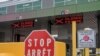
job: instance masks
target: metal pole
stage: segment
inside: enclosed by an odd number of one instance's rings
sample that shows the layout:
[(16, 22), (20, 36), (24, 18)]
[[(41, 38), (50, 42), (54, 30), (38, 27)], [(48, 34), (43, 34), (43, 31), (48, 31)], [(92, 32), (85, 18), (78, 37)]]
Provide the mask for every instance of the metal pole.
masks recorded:
[(76, 43), (76, 21), (72, 21), (72, 56), (77, 56)]
[(89, 53), (89, 48), (85, 48), (85, 56), (90, 56)]

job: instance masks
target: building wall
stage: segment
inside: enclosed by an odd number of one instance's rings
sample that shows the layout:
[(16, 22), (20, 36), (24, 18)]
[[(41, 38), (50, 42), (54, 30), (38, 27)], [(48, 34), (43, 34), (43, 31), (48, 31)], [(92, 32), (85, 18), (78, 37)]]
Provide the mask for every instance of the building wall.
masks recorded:
[(98, 30), (98, 28), (97, 17), (98, 13), (96, 12), (87, 12), (83, 14), (83, 23), (79, 24), (78, 23), (78, 28), (77, 26), (78, 30), (81, 30), (85, 28), (91, 28), (95, 30), (97, 34)]
[[(34, 0), (29, 0), (31, 1), (26, 0), (28, 1), (24, 0), (19, 1), (21, 0), (16, 1), (18, 0), (11, 0), (11, 1), (0, 3), (1, 8), (0, 6), (0, 23), (1, 22), (6, 21), (10, 21), (22, 19), (36, 18), (39, 17), (45, 17), (57, 15), (61, 15), (62, 11), (66, 12), (67, 10), (67, 14), (78, 13), (82, 12), (95, 11), (99, 10), (100, 8), (99, 6), (100, 2), (99, 0), (77, 0), (77, 2), (76, 4), (76, 0), (67, 0), (69, 1), (65, 0), (35, 0), (38, 1), (42, 1), (40, 3), (42, 4), (38, 6), (37, 4), (36, 6), (38, 7), (31, 6), (30, 8), (26, 8), (30, 6), (29, 4), (33, 2), (34, 2), (34, 5), (35, 3)], [(23, 9), (19, 9), (19, 11), (17, 11), (16, 6), (19, 5), (22, 4), (23, 6), (21, 7), (25, 6), (25, 8)], [(4, 9), (1, 9), (2, 8), (7, 8), (3, 11), (5, 12), (1, 11)], [(36, 3), (38, 4), (37, 1)], [(14, 5), (15, 4), (17, 5)]]
[[(15, 27), (15, 29), (11, 28), (11, 25), (15, 22), (10, 21), (12, 22), (6, 22), (8, 23), (4, 22), (6, 23), (0, 23), (0, 32), (6, 33), (5, 34), (5, 36), (1, 38), (5, 38), (4, 39), (3, 41), (7, 42), (8, 41), (14, 41), (15, 39), (15, 34), (20, 34), (21, 36), (26, 38), (31, 32), (33, 30), (38, 30), (43, 29), (48, 30), (48, 21), (47, 20), (49, 19), (45, 18), (38, 18), (37, 21), (34, 22), (34, 26), (29, 28), (20, 28), (16, 29)], [(31, 18), (31, 20), (32, 20), (32, 19)], [(33, 18), (33, 20), (34, 20), (34, 19)], [(43, 19), (43, 20), (42, 21), (42, 19)]]
[[(97, 17), (97, 12), (85, 12), (87, 13), (83, 13), (83, 22), (78, 24), (77, 25), (77, 30), (78, 28), (77, 32), (79, 30), (83, 30), (83, 29), (88, 27), (93, 29), (97, 32), (95, 33), (98, 33), (97, 18), (96, 15)], [(52, 35), (57, 34), (58, 35), (57, 39), (70, 39), (70, 41), (72, 36), (71, 35), (72, 30), (71, 29), (71, 24), (66, 24), (64, 25), (51, 25), (51, 33)], [(33, 28), (31, 28), (21, 29), (16, 32), (17, 33), (21, 33), (19, 34), (25, 35), (25, 37), (33, 30), (45, 29), (49, 29), (48, 20), (53, 18), (49, 17), (45, 17), (47, 18), (35, 18), (37, 19), (37, 23), (36, 21)], [(11, 39), (11, 31), (12, 33), (11, 29), (1, 29), (1, 33), (2, 31), (6, 33), (5, 37), (6, 41), (5, 39), (6, 42), (8, 38), (8, 40)]]
[[(93, 28), (91, 29), (95, 30), (96, 34), (98, 33), (98, 29), (97, 18), (97, 13), (95, 12), (86, 12), (88, 13), (83, 13), (83, 22), (78, 24), (77, 25), (77, 31), (80, 30), (84, 30), (84, 28)], [(72, 35), (71, 30), (72, 32), (71, 24), (67, 24), (65, 25), (53, 25), (51, 29), (51, 31), (52, 29), (51, 34), (55, 35), (53, 34), (58, 34), (58, 39), (70, 39), (70, 41), (72, 36), (70, 35)]]
[[(79, 4), (82, 3), (86, 3), (91, 2), (98, 1), (100, 0), (50, 0), (52, 1), (48, 0), (41, 0), (44, 4), (48, 3), (48, 6), (52, 5), (56, 3), (59, 4), (56, 6), (60, 5), (59, 6), (63, 5), (67, 5), (79, 3)], [(40, 0), (10, 0), (6, 2), (1, 2), (0, 5), (0, 7), (12, 6), (13, 5), (26, 3), (38, 1)], [(46, 6), (45, 4), (44, 6)]]
[[(1, 2), (0, 4), (0, 8), (5, 7), (7, 7), (7, 11), (8, 13), (7, 14), (11, 13), (12, 10), (13, 13), (13, 10), (15, 14), (16, 12), (14, 11), (16, 11), (15, 7), (16, 9), (16, 5), (21, 4), (25, 4), (33, 2), (36, 2), (37, 4), (37, 1), (41, 1), (41, 8), (39, 9), (44, 9), (49, 8), (58, 7), (65, 6), (66, 4), (66, 6), (70, 5), (81, 4), (85, 4), (91, 2), (100, 1), (98, 0), (67, 0), (69, 1), (65, 0), (12, 0), (5, 2)], [(36, 10), (38, 10), (37, 8)], [(76, 1), (77, 1), (77, 2), (76, 3)], [(12, 8), (13, 9), (11, 9), (11, 8)], [(31, 11), (31, 10), (30, 9), (30, 11)], [(20, 10), (20, 12), (21, 12), (21, 11)], [(26, 12), (26, 11), (25, 10), (25, 12)]]

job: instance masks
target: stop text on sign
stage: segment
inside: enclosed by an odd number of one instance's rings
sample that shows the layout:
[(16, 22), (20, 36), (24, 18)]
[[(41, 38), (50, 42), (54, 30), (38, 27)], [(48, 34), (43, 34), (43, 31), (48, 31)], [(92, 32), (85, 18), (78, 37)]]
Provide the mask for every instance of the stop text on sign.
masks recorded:
[(54, 56), (54, 41), (55, 41), (53, 37), (49, 34), (50, 33), (46, 31), (48, 30), (33, 30), (25, 40), (25, 56)]
[[(34, 47), (34, 49), (30, 49), (30, 48), (28, 50), (27, 56), (51, 56), (50, 53), (51, 53), (51, 49), (47, 48), (49, 49), (45, 48), (41, 49), (42, 47), (49, 47), (51, 43), (51, 39), (49, 38), (48, 38), (45, 40), (41, 38), (40, 40), (35, 38), (36, 39), (31, 40), (33, 39), (28, 39), (28, 47), (32, 47)], [(41, 48), (37, 48), (37, 47), (41, 47)], [(35, 49), (35, 48), (36, 48), (37, 49)], [(47, 53), (47, 54), (46, 55), (46, 53)]]

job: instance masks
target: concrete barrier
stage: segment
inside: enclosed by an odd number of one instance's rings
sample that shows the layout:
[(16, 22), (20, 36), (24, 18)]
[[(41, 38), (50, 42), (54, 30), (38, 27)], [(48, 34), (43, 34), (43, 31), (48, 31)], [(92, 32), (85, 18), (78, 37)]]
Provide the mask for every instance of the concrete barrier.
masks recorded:
[[(0, 43), (0, 56), (24, 56), (24, 42), (12, 42), (10, 43)], [(55, 56), (66, 56), (66, 44), (62, 42), (57, 42), (56, 40), (55, 45)]]

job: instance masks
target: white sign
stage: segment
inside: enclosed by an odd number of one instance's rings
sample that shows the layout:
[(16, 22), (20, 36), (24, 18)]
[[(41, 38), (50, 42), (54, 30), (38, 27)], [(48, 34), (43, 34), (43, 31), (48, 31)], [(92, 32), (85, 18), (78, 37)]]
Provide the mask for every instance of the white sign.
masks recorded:
[(96, 47), (96, 43), (95, 39), (96, 39), (95, 35), (95, 31), (93, 30), (83, 30), (85, 31), (82, 30), (80, 31), (78, 31), (78, 47), (81, 48), (95, 48)]

